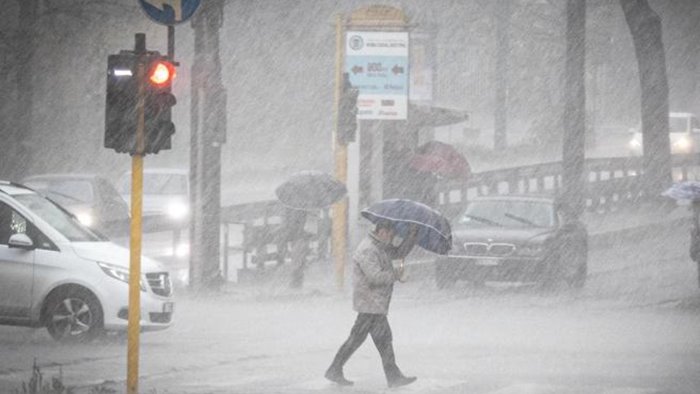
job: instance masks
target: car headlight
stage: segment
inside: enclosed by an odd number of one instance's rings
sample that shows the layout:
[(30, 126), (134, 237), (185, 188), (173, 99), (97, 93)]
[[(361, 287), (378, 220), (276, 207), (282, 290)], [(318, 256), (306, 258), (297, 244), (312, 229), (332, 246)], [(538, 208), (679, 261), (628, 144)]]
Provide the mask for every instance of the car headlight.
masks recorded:
[(535, 257), (539, 256), (543, 253), (544, 249), (545, 248), (541, 245), (523, 245), (518, 249), (518, 253), (520, 256), (529, 257)]
[[(102, 269), (105, 274), (115, 279), (119, 280), (128, 284), (129, 282), (129, 272), (128, 270), (118, 266), (106, 263), (101, 262), (97, 262), (98, 266)], [(140, 281), (140, 287), (142, 291), (146, 291), (146, 286), (143, 277)]]
[(672, 145), (682, 151), (689, 151), (692, 145), (691, 141), (687, 138), (683, 137), (679, 139)]
[(169, 217), (175, 220), (179, 220), (185, 218), (187, 215), (189, 210), (187, 204), (180, 202), (171, 202), (167, 207), (167, 213)]
[(641, 147), (641, 141), (635, 138), (633, 138), (629, 143), (629, 147), (633, 149), (637, 149)]
[(92, 227), (94, 224), (94, 219), (93, 215), (89, 212), (81, 212), (76, 215), (76, 217), (80, 223), (88, 227)]
[(185, 257), (189, 255), (190, 251), (190, 247), (189, 243), (182, 243), (176, 246), (174, 253), (176, 257)]

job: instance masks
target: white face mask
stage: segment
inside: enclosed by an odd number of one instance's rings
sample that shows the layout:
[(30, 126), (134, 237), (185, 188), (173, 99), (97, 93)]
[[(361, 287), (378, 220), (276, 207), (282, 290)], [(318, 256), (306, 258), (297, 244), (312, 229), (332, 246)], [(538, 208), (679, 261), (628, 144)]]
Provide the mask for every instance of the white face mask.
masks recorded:
[(403, 242), (405, 240), (401, 236), (397, 234), (392, 238), (391, 245), (395, 247), (399, 247)]

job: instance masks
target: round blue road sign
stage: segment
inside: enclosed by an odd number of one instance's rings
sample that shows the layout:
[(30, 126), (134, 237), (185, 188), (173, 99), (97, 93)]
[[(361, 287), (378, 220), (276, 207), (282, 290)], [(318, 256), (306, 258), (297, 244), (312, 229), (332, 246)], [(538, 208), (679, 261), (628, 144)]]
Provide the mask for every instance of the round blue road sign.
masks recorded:
[(149, 18), (158, 23), (166, 25), (172, 25), (184, 22), (192, 17), (200, 4), (200, 0), (138, 0), (143, 10)]

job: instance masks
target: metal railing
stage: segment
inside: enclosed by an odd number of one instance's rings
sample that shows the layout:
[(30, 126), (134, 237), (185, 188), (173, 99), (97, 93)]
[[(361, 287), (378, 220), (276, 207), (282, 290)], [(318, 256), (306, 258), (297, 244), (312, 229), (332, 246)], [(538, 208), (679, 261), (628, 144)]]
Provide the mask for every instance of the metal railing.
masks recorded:
[[(288, 246), (282, 231), (285, 207), (277, 201), (262, 201), (244, 204), (221, 207), (222, 245), (222, 273), (228, 277), (230, 255), (240, 255), (243, 271), (265, 272), (266, 267), (282, 265), (288, 258)], [(438, 201), (436, 208), (449, 217), (453, 217), (461, 212), (469, 199), (480, 196), (524, 194), (532, 194), (556, 196), (562, 185), (562, 166), (559, 161), (493, 170), (472, 174), (466, 181), (440, 181), (437, 186)], [(586, 185), (586, 206), (591, 212), (605, 213), (646, 200), (641, 185), (642, 157), (623, 158), (599, 158), (587, 159), (585, 163)], [(331, 220), (328, 210), (322, 210), (318, 218), (316, 231), (307, 240), (310, 260), (326, 258), (329, 253)], [(700, 174), (700, 155), (674, 155), (672, 159), (674, 181), (696, 179), (696, 172)], [(187, 222), (175, 222), (164, 217), (144, 217), (144, 233), (173, 231), (173, 240), (179, 240), (181, 231), (189, 227)]]
[[(562, 166), (560, 161), (487, 171), (475, 173), (466, 181), (443, 181), (438, 183), (438, 209), (451, 218), (460, 212), (470, 198), (481, 196), (524, 194), (536, 194), (556, 196), (562, 187)], [(634, 204), (645, 199), (641, 184), (642, 164), (642, 157), (627, 157), (625, 158), (594, 158), (585, 160), (586, 192), (586, 205), (589, 210), (597, 212), (604, 212), (617, 209), (622, 205)], [(693, 171), (700, 163), (700, 155), (673, 155), (672, 160), (673, 181), (681, 181), (696, 177)]]

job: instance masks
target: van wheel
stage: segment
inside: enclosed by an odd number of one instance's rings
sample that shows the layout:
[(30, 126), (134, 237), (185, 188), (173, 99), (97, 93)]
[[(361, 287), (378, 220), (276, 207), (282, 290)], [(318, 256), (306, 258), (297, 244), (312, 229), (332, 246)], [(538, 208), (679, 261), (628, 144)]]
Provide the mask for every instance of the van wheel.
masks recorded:
[(94, 295), (86, 289), (74, 287), (60, 289), (47, 299), (45, 319), (47, 329), (49, 333), (55, 340), (63, 342), (87, 342), (95, 338), (103, 332), (103, 314), (100, 304)]

